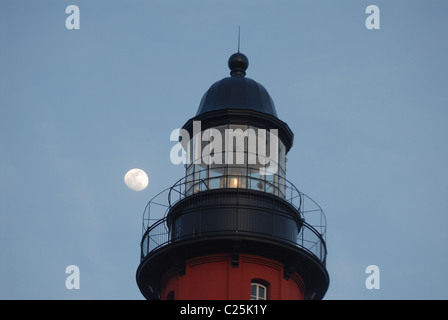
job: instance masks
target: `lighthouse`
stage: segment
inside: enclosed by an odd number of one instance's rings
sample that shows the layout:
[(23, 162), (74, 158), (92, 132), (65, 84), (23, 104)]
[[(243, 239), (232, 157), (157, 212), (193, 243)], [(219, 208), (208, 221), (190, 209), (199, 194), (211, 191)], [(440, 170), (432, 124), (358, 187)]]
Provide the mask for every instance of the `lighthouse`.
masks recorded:
[[(324, 212), (317, 203), (298, 189), (286, 177), (286, 157), (293, 144), (293, 133), (287, 124), (279, 119), (273, 100), (266, 89), (259, 83), (245, 76), (250, 62), (245, 55), (239, 52), (230, 56), (228, 63), (231, 75), (216, 82), (206, 91), (201, 100), (196, 115), (187, 121), (179, 131), (179, 140), (185, 164), (185, 176), (150, 200), (144, 211), (143, 219), (140, 262), (136, 275), (138, 287), (145, 298), (153, 300), (288, 300), (323, 299), (329, 285), (329, 277), (326, 267), (326, 224)], [(290, 163), (288, 170), (299, 170)]]

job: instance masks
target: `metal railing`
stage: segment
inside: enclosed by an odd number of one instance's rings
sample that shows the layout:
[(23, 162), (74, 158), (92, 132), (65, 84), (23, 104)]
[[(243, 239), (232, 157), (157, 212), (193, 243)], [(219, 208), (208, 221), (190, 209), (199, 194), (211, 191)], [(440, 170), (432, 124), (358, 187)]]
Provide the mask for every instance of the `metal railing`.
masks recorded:
[[(270, 180), (248, 175), (231, 175), (227, 174), (199, 179), (200, 173), (196, 172), (180, 179), (171, 187), (164, 190), (152, 198), (146, 206), (143, 214), (142, 231), (142, 259), (151, 252), (171, 242), (172, 235), (167, 225), (167, 213), (173, 205), (191, 195), (209, 190), (231, 188), (228, 183), (222, 184), (232, 178), (244, 179), (244, 183), (240, 184), (237, 188), (255, 190), (255, 191), (274, 194), (290, 204), (298, 211), (301, 218), (301, 226), (298, 230), (296, 239), (283, 239), (282, 235), (266, 232), (261, 236), (287, 241), (300, 248), (312, 254), (325, 264), (326, 254), (325, 240), (326, 236), (326, 220), (324, 212), (316, 202), (300, 191), (290, 182), (286, 179), (277, 175), (271, 175)], [(228, 233), (246, 231), (246, 230), (231, 229), (233, 230), (195, 230), (194, 236), (205, 235), (210, 232), (223, 232)], [(194, 234), (185, 234), (186, 238)]]
[[(277, 233), (272, 225), (270, 230), (264, 232), (250, 231), (245, 228), (241, 229), (237, 228), (227, 229), (222, 228), (202, 230), (201, 228), (197, 228), (193, 231), (188, 233), (183, 233), (181, 237), (173, 237), (173, 233), (167, 228), (167, 217), (164, 217), (150, 226), (145, 233), (141, 244), (142, 248), (141, 257), (143, 259), (152, 252), (166, 245), (187, 239), (210, 235), (248, 235), (263, 238), (271, 239), (288, 243), (310, 253), (321, 261), (325, 266), (326, 256), (326, 249), (325, 242), (317, 231), (305, 222), (297, 229), (298, 233), (293, 241), (289, 238)], [(288, 218), (282, 217), (290, 220), (295, 223), (291, 217)]]

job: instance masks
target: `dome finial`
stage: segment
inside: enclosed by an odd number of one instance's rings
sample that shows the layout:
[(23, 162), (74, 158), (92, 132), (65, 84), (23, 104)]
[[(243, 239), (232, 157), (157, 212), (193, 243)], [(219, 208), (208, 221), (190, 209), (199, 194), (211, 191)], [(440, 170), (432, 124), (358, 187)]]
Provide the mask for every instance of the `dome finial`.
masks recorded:
[(229, 59), (228, 61), (228, 65), (231, 71), (230, 73), (232, 77), (243, 77), (247, 74), (245, 72), (248, 67), (249, 63), (248, 58), (243, 54), (239, 52), (238, 53), (234, 53)]

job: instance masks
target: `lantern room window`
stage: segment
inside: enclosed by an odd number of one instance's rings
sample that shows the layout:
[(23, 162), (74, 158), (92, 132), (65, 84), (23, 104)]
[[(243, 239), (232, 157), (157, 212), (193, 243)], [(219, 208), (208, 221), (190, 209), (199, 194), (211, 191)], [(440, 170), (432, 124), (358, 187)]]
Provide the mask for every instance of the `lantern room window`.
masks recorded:
[(271, 130), (261, 129), (252, 126), (231, 124), (203, 130), (200, 139), (191, 139), (190, 148), (190, 163), (186, 167), (186, 196), (199, 192), (214, 189), (224, 188), (237, 189), (249, 189), (274, 194), (284, 198), (285, 194), (286, 148), (284, 144)]

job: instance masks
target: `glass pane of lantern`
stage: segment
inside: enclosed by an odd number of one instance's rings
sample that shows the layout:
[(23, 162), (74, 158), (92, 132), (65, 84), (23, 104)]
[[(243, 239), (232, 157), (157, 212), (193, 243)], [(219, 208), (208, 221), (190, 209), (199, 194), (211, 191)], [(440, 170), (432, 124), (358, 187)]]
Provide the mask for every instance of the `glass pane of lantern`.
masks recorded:
[(279, 193), (278, 195), (283, 198), (285, 198), (286, 188), (286, 181), (283, 173), (283, 177), (282, 175), (279, 175), (278, 180), (279, 178)]
[(274, 176), (273, 174), (269, 174), (269, 172), (265, 172), (267, 173), (265, 177), (266, 181), (266, 184), (265, 191), (269, 193), (275, 193), (276, 186), (274, 184)]
[(221, 179), (224, 174), (224, 169), (225, 171), (224, 165), (220, 164), (213, 164), (208, 168), (210, 168), (209, 175), (209, 188), (212, 189), (216, 189), (221, 187), (220, 184)]
[(186, 180), (185, 191), (187, 196), (192, 194), (193, 192), (193, 187), (192, 189), (193, 183), (194, 175), (194, 164), (189, 164), (186, 171)]
[(198, 182), (198, 187), (200, 191), (204, 191), (208, 189), (208, 166), (204, 165), (198, 165), (197, 167), (199, 171), (198, 172), (198, 177), (199, 181)]
[(279, 169), (282, 169), (284, 173), (286, 169), (286, 148), (282, 141), (280, 139), (279, 141)]
[(242, 165), (247, 164), (247, 140), (248, 140), (247, 136), (248, 134), (247, 125), (229, 125), (229, 128), (226, 132), (225, 136), (226, 146), (226, 150), (228, 158), (226, 163), (230, 165), (231, 164), (237, 164)]

